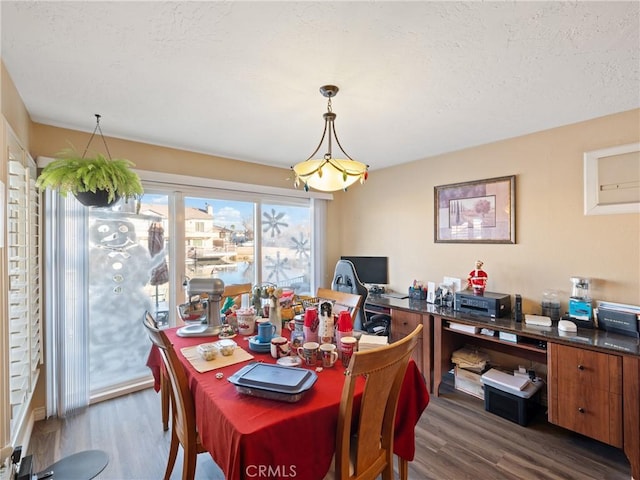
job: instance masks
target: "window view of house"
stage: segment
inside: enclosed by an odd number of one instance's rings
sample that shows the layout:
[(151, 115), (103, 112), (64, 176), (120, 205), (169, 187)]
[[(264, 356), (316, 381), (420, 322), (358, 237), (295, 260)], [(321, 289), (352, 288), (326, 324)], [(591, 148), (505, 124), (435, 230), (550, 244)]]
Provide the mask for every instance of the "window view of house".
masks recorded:
[(254, 283), (255, 248), (254, 239), (254, 203), (206, 198), (186, 197), (184, 201), (184, 234), (185, 256), (184, 275), (189, 278), (199, 278), (214, 277), (221, 278), (226, 284), (245, 283)]
[[(190, 278), (215, 277), (222, 279), (226, 284), (249, 283), (269, 283), (293, 289), (296, 293), (306, 293), (310, 291), (311, 216), (309, 207), (278, 204), (261, 204), (259, 217), (254, 216), (256, 203), (206, 198), (185, 197), (184, 212), (185, 275)], [(256, 242), (256, 228), (260, 233), (261, 242)]]

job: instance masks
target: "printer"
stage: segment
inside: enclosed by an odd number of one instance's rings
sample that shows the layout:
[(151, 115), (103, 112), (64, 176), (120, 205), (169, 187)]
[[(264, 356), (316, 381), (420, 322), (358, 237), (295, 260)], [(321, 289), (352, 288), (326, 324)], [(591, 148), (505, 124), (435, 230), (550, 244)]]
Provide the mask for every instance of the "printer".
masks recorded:
[(454, 310), (464, 313), (473, 314), (490, 317), (503, 317), (511, 314), (511, 295), (485, 291), (483, 295), (475, 295), (470, 291), (460, 291), (455, 293), (454, 302)]

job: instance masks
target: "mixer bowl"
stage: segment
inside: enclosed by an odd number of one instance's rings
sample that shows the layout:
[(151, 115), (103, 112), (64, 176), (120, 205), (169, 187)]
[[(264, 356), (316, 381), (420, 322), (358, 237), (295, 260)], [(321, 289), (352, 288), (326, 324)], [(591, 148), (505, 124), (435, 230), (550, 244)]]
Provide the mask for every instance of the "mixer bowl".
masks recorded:
[(206, 323), (207, 319), (207, 313), (205, 308), (201, 303), (195, 304), (188, 303), (178, 304), (177, 308), (178, 314), (182, 321), (187, 324), (202, 323)]

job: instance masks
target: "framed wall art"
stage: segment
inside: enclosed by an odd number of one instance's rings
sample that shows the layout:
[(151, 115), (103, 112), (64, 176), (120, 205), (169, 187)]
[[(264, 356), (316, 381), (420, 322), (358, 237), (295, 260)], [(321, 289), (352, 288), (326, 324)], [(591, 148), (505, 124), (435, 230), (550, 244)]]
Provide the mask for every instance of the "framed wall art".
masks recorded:
[(434, 204), (435, 214), (434, 239), (436, 243), (496, 243), (515, 244), (515, 175), (439, 186), (434, 187)]

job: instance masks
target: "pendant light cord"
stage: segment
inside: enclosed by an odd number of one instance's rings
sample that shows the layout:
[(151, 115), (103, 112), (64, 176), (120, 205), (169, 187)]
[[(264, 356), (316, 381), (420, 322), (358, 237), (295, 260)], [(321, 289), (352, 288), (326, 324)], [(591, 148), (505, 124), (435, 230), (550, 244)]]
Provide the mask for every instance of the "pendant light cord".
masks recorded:
[(84, 159), (88, 149), (97, 131), (98, 131), (103, 141), (109, 160), (113, 160), (112, 159), (110, 152), (99, 123), (101, 116), (100, 114), (95, 114), (96, 120), (96, 125), (92, 134), (83, 153), (82, 158)]

